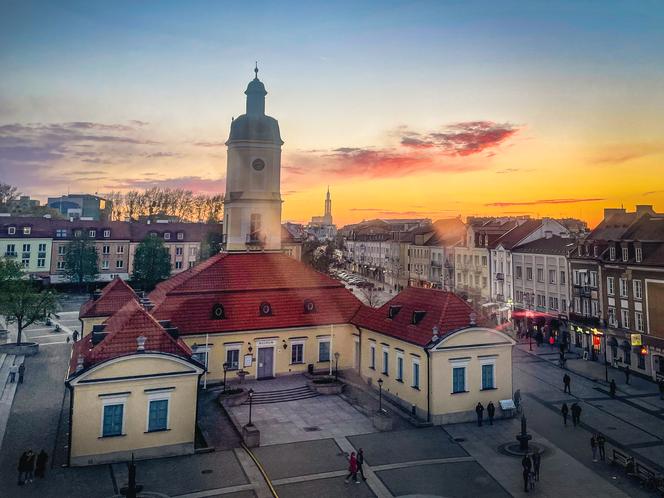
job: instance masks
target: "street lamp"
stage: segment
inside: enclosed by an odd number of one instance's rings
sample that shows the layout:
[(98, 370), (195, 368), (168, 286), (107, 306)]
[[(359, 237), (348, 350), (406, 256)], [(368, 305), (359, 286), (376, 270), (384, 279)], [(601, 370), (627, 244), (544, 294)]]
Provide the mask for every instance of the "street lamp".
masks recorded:
[(252, 388), (250, 388), (248, 392), (249, 400), (249, 421), (247, 425), (249, 427), (253, 426), (252, 419), (252, 405), (254, 392)]
[(334, 353), (335, 363), (335, 382), (339, 381), (338, 380), (338, 363), (340, 355), (339, 351)]
[(224, 375), (223, 380), (223, 393), (221, 394), (225, 394), (226, 392), (226, 378), (229, 365), (228, 362), (224, 362), (222, 366), (223, 366), (223, 371)]
[(379, 387), (379, 413), (382, 413), (382, 389), (383, 381), (381, 377), (377, 382)]

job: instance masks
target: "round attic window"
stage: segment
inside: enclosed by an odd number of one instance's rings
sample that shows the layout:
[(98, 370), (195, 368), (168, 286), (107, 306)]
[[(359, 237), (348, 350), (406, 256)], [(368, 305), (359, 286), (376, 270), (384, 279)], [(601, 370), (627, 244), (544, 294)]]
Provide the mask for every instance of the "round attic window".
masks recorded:
[(262, 316), (267, 316), (271, 315), (272, 311), (270, 303), (264, 302), (260, 304), (260, 308), (259, 308), (261, 317)]
[(262, 171), (265, 167), (265, 162), (261, 159), (256, 159), (252, 162), (252, 166), (254, 170), (258, 171)]

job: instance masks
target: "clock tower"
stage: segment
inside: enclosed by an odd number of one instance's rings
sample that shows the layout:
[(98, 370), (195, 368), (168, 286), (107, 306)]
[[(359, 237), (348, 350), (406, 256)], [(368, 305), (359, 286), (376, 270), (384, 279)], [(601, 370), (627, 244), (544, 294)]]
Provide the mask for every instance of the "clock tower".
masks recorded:
[(271, 250), (281, 250), (281, 218), (280, 167), (282, 142), (277, 120), (265, 114), (265, 98), (267, 94), (264, 84), (258, 78), (258, 70), (256, 66), (254, 79), (250, 81), (245, 92), (246, 98), (246, 113), (233, 120), (231, 125), (230, 135), (226, 143), (228, 148), (227, 157), (226, 191), (224, 205), (223, 241), (226, 251)]

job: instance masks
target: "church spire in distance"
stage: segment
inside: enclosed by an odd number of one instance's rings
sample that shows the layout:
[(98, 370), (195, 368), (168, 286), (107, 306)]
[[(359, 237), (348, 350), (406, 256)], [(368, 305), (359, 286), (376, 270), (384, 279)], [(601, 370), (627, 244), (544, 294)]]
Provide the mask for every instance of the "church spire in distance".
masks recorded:
[(258, 71), (257, 60), (254, 68), (255, 78), (251, 81), (249, 83), (245, 92), (247, 96), (246, 107), (246, 114), (251, 115), (265, 115), (265, 97), (267, 94), (264, 84), (258, 79)]

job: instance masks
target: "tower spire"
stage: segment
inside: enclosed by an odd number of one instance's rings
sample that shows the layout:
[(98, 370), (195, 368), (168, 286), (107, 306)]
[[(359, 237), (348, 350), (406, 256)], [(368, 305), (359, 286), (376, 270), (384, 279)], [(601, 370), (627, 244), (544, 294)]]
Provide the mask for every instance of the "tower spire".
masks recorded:
[(255, 76), (255, 80), (258, 80), (258, 73), (259, 69), (258, 68), (257, 61), (255, 61), (255, 70), (254, 68)]

